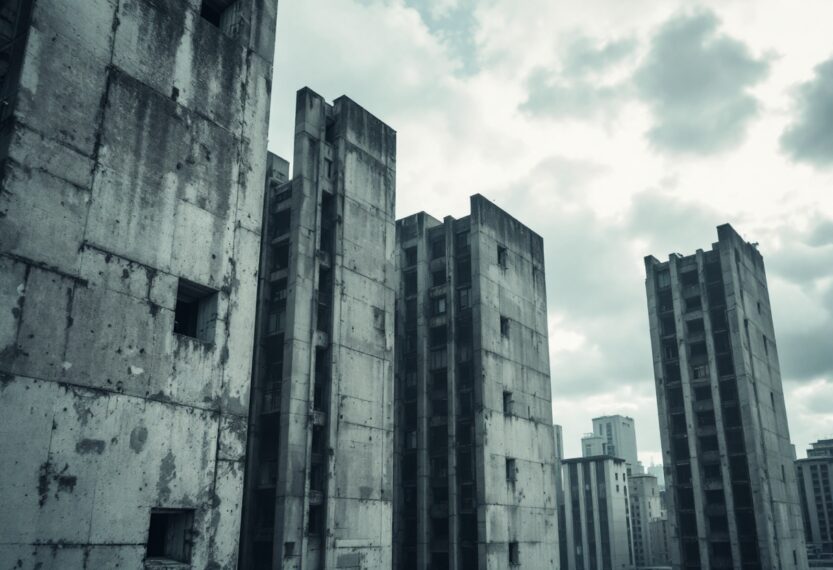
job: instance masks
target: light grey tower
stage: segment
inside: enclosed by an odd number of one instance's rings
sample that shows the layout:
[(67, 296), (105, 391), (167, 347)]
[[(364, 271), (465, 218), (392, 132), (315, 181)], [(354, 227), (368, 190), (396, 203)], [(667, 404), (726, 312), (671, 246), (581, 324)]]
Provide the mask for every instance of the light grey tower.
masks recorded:
[(650, 256), (645, 259), (647, 293), (654, 367), (673, 545), (671, 554), (674, 568), (803, 569), (808, 567), (776, 343), (763, 260), (755, 244), (745, 242), (729, 225), (718, 226), (718, 240), (709, 251), (700, 250), (689, 256), (671, 254), (667, 263)]
[(446, 217), (442, 223), (422, 212), (397, 221), (399, 289), (397, 293), (396, 430), (395, 569), (463, 570), (519, 568), (548, 569), (558, 568), (555, 455), (550, 387), (543, 248), (543, 239), (479, 194), (471, 197), (471, 214), (461, 219)]

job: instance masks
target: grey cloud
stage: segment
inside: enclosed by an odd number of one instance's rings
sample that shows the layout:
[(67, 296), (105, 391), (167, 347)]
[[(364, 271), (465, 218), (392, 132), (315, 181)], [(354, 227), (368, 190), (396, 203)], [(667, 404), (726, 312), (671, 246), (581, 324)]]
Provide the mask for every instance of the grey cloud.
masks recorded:
[(833, 57), (815, 67), (815, 78), (798, 86), (796, 93), (796, 104), (797, 116), (795, 122), (785, 130), (780, 139), (781, 147), (793, 160), (806, 162), (817, 167), (833, 167), (833, 93)]
[(766, 77), (769, 66), (766, 60), (753, 57), (743, 43), (718, 32), (719, 20), (710, 12), (700, 12), (677, 16), (663, 24), (652, 39), (650, 49), (634, 78), (637, 92), (653, 111), (654, 125), (647, 134), (651, 142), (659, 149), (674, 153), (713, 154), (737, 145), (742, 141), (749, 122), (758, 112), (759, 102), (746, 90)]
[(527, 98), (520, 106), (520, 110), (529, 114), (557, 118), (591, 118), (601, 115), (609, 118), (618, 104), (627, 98), (628, 87), (620, 82), (607, 85), (599, 81), (599, 75), (626, 60), (634, 53), (636, 42), (632, 39), (620, 39), (601, 44), (585, 36), (579, 36), (568, 45), (563, 56), (560, 69), (536, 68), (527, 79)]

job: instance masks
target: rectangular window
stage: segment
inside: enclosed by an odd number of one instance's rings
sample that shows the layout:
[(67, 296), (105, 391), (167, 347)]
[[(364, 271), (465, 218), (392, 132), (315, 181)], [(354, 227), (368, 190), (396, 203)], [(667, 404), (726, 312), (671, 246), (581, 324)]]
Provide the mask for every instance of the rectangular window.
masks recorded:
[(469, 308), (472, 306), (471, 291), (471, 287), (467, 287), (458, 289), (457, 293), (458, 301), (458, 310), (464, 310)]
[(506, 481), (515, 483), (517, 477), (516, 460), (512, 458), (507, 457), (505, 460), (506, 476)]
[(688, 313), (700, 310), (702, 309), (702, 302), (700, 296), (690, 297), (684, 300), (685, 306), (685, 312)]
[(146, 559), (150, 560), (178, 562), (188, 564), (191, 560), (191, 550), (194, 514), (194, 510), (178, 509), (155, 508), (151, 510), (147, 544)]
[(657, 288), (662, 289), (668, 288), (670, 285), (670, 272), (667, 270), (663, 271), (657, 272)]
[(446, 306), (446, 296), (442, 296), (432, 299), (432, 314), (435, 316), (446, 314), (447, 307)]
[(440, 347), (446, 345), (447, 341), (447, 328), (444, 324), (440, 326), (432, 327), (429, 331), (429, 342), (431, 347)]
[(511, 391), (503, 391), (503, 411), (504, 415), (509, 416), (513, 416), (513, 409), (514, 403)]
[(174, 321), (174, 333), (195, 338), (207, 343), (213, 343), (215, 335), (217, 316), (217, 291), (185, 280), (180, 278), (178, 285)]
[(287, 269), (289, 260), (289, 247), (288, 243), (284, 243), (272, 247), (271, 256), (271, 271), (277, 271)]
[(334, 170), (333, 161), (325, 158), (325, 172), (327, 179), (333, 179), (334, 175)]
[(508, 317), (500, 316), (500, 328), (501, 336), (508, 338), (509, 336), (509, 332), (510, 326)]
[(417, 264), (417, 247), (413, 246), (405, 249), (405, 266), (409, 267), (413, 266)]
[(519, 542), (509, 542), (509, 562), (510, 566), (520, 566)]
[(502, 269), (507, 269), (508, 263), (508, 257), (507, 248), (498, 244), (497, 249), (497, 258), (498, 266)]
[(411, 296), (417, 294), (417, 275), (416, 271), (409, 271), (404, 274), (404, 294), (407, 296)]
[(432, 287), (440, 286), (446, 284), (447, 280), (446, 270), (444, 266), (442, 268), (432, 271)]
[(440, 237), (432, 240), (430, 245), (431, 253), (431, 258), (434, 259), (445, 257), (445, 237)]

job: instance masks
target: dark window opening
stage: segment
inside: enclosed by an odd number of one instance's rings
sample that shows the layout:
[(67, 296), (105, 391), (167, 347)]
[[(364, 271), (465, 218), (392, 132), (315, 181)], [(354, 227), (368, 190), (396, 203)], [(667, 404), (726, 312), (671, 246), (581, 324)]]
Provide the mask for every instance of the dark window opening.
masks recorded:
[(718, 284), (720, 285), (715, 285), (708, 288), (707, 292), (709, 303), (712, 307), (720, 307), (725, 305), (725, 293), (722, 284)]
[(277, 237), (285, 235), (290, 232), (291, 216), (291, 210), (287, 208), (274, 214), (272, 218), (272, 236)]
[(689, 286), (698, 285), (699, 281), (698, 275), (696, 270), (692, 271), (688, 271), (680, 273), (680, 281), (683, 286)]
[(670, 277), (670, 271), (666, 270), (657, 273), (657, 289), (665, 289), (669, 287), (671, 282)]
[(325, 158), (325, 172), (326, 178), (330, 180), (334, 178), (335, 171), (333, 161)]
[(673, 363), (671, 364), (667, 364), (664, 366), (665, 374), (665, 382), (668, 383), (679, 382), (681, 379), (681, 374), (680, 369), (678, 364)]
[(417, 294), (417, 275), (416, 271), (409, 271), (404, 274), (404, 292), (406, 296), (411, 296)]
[(471, 261), (470, 257), (466, 257), (458, 260), (456, 266), (456, 280), (459, 285), (466, 285), (471, 283)]
[(676, 341), (672, 339), (673, 340), (667, 340), (663, 342), (663, 354), (664, 358), (669, 360), (673, 360), (678, 358), (678, 346)]
[(724, 376), (733, 375), (735, 370), (731, 354), (724, 354), (722, 355), (718, 355), (717, 360), (716, 358), (717, 364), (718, 372), (720, 376)]
[(505, 461), (506, 477), (507, 482), (515, 482), (517, 477), (516, 460), (512, 458), (507, 457)]
[(692, 479), (691, 470), (690, 464), (681, 464), (677, 465), (676, 472), (677, 477), (675, 483), (679, 485), (683, 485), (690, 484)]
[(706, 504), (710, 506), (725, 506), (725, 497), (724, 493), (722, 489), (711, 489), (705, 491)]
[(431, 327), (429, 331), (429, 343), (431, 347), (440, 347), (446, 345), (448, 340), (447, 335), (447, 325), (440, 325), (442, 326)]
[(442, 296), (431, 299), (431, 303), (432, 311), (432, 315), (436, 316), (446, 314), (447, 308), (446, 296)]
[(278, 271), (288, 268), (289, 260), (289, 243), (283, 243), (272, 247), (271, 254), (271, 265), (272, 271)]
[(448, 414), (448, 403), (447, 399), (441, 398), (436, 398), (431, 401), (432, 415), (434, 417), (446, 417)]
[(708, 482), (718, 482), (722, 481), (722, 476), (721, 467), (719, 463), (708, 463), (702, 465), (704, 479)]
[(512, 416), (513, 414), (514, 403), (512, 393), (511, 391), (503, 391), (503, 411), (504, 415), (508, 416)]
[(445, 257), (445, 237), (441, 237), (432, 240), (430, 245), (431, 253), (431, 258), (434, 259)]
[(705, 357), (707, 354), (706, 346), (705, 342), (694, 342), (689, 345), (690, 355), (693, 358), (701, 357)]
[(671, 417), (672, 433), (676, 435), (682, 435), (686, 434), (687, 426), (686, 420), (684, 414), (673, 414)]
[(672, 295), (670, 291), (666, 291), (658, 294), (658, 303), (660, 312), (667, 312), (673, 310), (673, 300)]
[(498, 266), (502, 269), (506, 269), (508, 262), (508, 255), (507, 248), (503, 246), (497, 245), (497, 260)]
[(308, 535), (316, 535), (320, 534), (323, 523), (323, 510), (321, 505), (310, 505), (308, 516)]
[(686, 322), (687, 328), (689, 334), (695, 334), (704, 332), (704, 323), (703, 319), (694, 319)]
[(725, 330), (727, 329), (728, 323), (726, 313), (724, 310), (715, 310), (710, 312), (711, 318), (712, 330), (716, 331)]
[(669, 408), (673, 411), (674, 410), (682, 410), (684, 405), (683, 392), (681, 386), (677, 386), (668, 389), (667, 394)]
[(502, 316), (500, 318), (500, 328), (501, 336), (507, 338), (509, 337), (509, 333), (510, 327), (509, 318)]
[(233, 0), (203, 0), (202, 3), (200, 12), (200, 16), (216, 27), (220, 28), (222, 27), (224, 14), (229, 7), (236, 2)]
[(436, 370), (431, 373), (431, 387), (433, 391), (445, 393), (447, 389), (447, 370), (443, 369), (444, 370)]
[(417, 264), (417, 247), (413, 246), (405, 249), (405, 266), (409, 267), (413, 266)]
[(185, 280), (180, 279), (178, 285), (174, 321), (174, 333), (199, 339), (204, 342), (210, 343), (214, 341), (217, 317), (217, 291)]
[(458, 289), (457, 293), (458, 303), (458, 310), (464, 310), (469, 308), (472, 306), (471, 291), (471, 287), (467, 287)]
[(470, 232), (464, 231), (465, 232), (460, 232), (455, 235), (455, 247), (459, 253), (466, 253), (470, 245)]
[(335, 144), (336, 134), (336, 122), (334, 118), (330, 118), (326, 120), (325, 133), (325, 142), (331, 145)]
[(704, 267), (705, 274), (707, 283), (712, 283), (722, 281), (722, 273), (721, 266), (719, 260), (714, 262), (707, 262)]
[(186, 563), (190, 563), (194, 514), (193, 510), (155, 508), (151, 510), (146, 555), (146, 559), (165, 560)]
[(464, 448), (458, 449), (457, 456), (457, 474), (459, 482), (473, 482), (474, 476), (472, 454), (469, 450)]
[(684, 300), (685, 306), (685, 312), (689, 313), (701, 310), (702, 308), (702, 299), (698, 296), (693, 297), (689, 297)]
[(696, 414), (698, 426), (702, 428), (711, 428), (716, 426), (715, 415), (714, 410), (706, 410), (704, 411), (700, 411)]
[(740, 411), (737, 405), (731, 405), (724, 408), (723, 413), (723, 417), (724, 423), (726, 427), (741, 427), (741, 416)]
[(676, 460), (684, 460), (690, 458), (690, 453), (687, 438), (675, 438), (673, 442), (673, 449), (674, 455)]
[(445, 267), (432, 271), (432, 287), (440, 286), (446, 284), (447, 280), (447, 276)]
[(508, 551), (509, 557), (509, 564), (513, 566), (521, 565), (520, 564), (519, 542), (510, 542)]
[(711, 401), (711, 388), (708, 386), (699, 386), (694, 388), (695, 401), (700, 402), (707, 401)]
[(670, 335), (674, 335), (676, 332), (675, 325), (675, 321), (673, 315), (665, 316), (660, 318), (660, 326), (662, 335), (666, 336)]
[(700, 448), (702, 452), (714, 451), (718, 451), (718, 440), (716, 435), (712, 435), (710, 436), (704, 436), (699, 438)]

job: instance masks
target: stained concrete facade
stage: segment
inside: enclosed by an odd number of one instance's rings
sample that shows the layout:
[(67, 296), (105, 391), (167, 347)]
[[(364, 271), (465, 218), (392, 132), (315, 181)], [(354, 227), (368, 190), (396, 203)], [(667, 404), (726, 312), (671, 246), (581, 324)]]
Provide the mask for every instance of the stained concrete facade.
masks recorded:
[(478, 194), (470, 198), (471, 214), (458, 220), (447, 216), (442, 222), (422, 212), (397, 221), (397, 273), (396, 446), (395, 548), (394, 569), (455, 569), (555, 568), (559, 567), (556, 500), (555, 445), (552, 426), (543, 249), (543, 239)]
[(251, 423), (250, 449), (243, 533), (243, 567), (258, 569), (390, 569), (393, 479), (394, 216), (396, 149), (396, 132), (346, 97), (337, 98), (332, 105), (306, 87), (297, 93), (293, 179), (283, 185), (275, 175), (268, 182)]
[(808, 457), (795, 461), (805, 533), (808, 548), (817, 553), (823, 553), (829, 557), (833, 556), (833, 440), (827, 439), (813, 443), (807, 453)]
[(718, 240), (709, 251), (699, 250), (691, 256), (672, 254), (664, 264), (650, 256), (645, 259), (647, 296), (667, 490), (667, 502), (673, 542), (672, 561), (675, 568), (743, 568), (790, 569), (807, 567), (803, 532), (776, 343), (763, 260), (756, 246), (746, 242), (728, 225), (718, 226)]
[(641, 474), (628, 476), (628, 483), (630, 506), (631, 530), (633, 546), (634, 567), (639, 568), (649, 567), (657, 564), (656, 559), (662, 555), (656, 554), (664, 549), (661, 545), (654, 545), (654, 537), (652, 533), (652, 522), (664, 516), (661, 504), (659, 490), (656, 478), (650, 475)]
[(236, 568), (244, 465), (269, 101), (277, 0), (239, 0), (230, 13), (222, 11), (230, 2), (123, 0), (37, 0), (2, 3), (3, 54), (0, 159), (0, 412), (4, 431), (0, 443), (0, 568), (141, 568), (146, 558), (182, 560), (194, 568)]
[(632, 546), (630, 529), (627, 469), (624, 460), (610, 456), (603, 455), (588, 457), (565, 459), (562, 466), (565, 491), (565, 533), (568, 549), (566, 556), (569, 570), (629, 570), (633, 564)]

